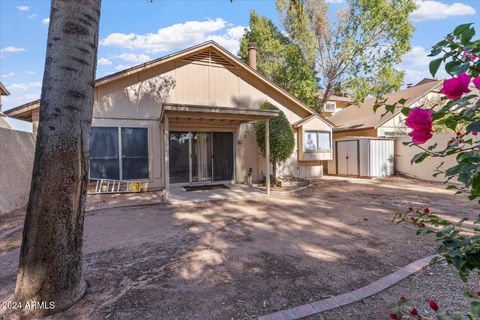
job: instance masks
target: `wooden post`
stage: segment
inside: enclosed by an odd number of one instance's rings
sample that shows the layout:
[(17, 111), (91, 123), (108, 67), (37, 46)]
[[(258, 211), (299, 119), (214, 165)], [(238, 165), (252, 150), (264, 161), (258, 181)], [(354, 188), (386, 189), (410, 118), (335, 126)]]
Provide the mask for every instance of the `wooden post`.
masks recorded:
[(167, 115), (165, 115), (164, 120), (164, 152), (165, 166), (164, 170), (165, 184), (165, 199), (168, 199), (169, 191), (170, 180), (169, 177), (169, 120)]
[(270, 151), (269, 130), (269, 119), (268, 119), (266, 120), (265, 121), (265, 150), (266, 170), (266, 193), (270, 195)]

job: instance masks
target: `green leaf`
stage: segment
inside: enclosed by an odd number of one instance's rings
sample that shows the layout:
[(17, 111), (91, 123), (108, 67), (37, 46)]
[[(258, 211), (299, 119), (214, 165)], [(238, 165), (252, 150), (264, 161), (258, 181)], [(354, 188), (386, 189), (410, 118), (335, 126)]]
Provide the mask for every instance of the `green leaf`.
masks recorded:
[(470, 23), (466, 24), (463, 24), (459, 25), (454, 29), (453, 34), (454, 35), (458, 37), (461, 34), (466, 30), (470, 28), (470, 26), (474, 23)]
[(463, 45), (467, 45), (473, 37), (475, 34), (475, 30), (472, 28), (466, 29), (468, 30), (463, 31), (460, 37), (461, 38), (461, 42)]
[(429, 64), (429, 69), (432, 76), (433, 77), (435, 77), (435, 75), (437, 72), (443, 60), (443, 58), (437, 58), (439, 59), (432, 60)]
[(480, 301), (472, 301), (470, 305), (470, 310), (469, 315), (473, 317), (475, 319), (480, 317)]
[(453, 73), (453, 69), (461, 64), (462, 62), (455, 60), (454, 60), (447, 63), (446, 63), (445, 67), (445, 71), (451, 75), (455, 75)]
[(375, 112), (383, 105), (379, 104), (375, 104), (373, 108), (373, 111)]
[(395, 110), (395, 105), (386, 105), (385, 108), (387, 111), (393, 113)]
[(465, 62), (452, 68), (451, 72), (455, 75), (458, 75), (465, 72), (469, 69), (470, 65), (470, 63), (469, 62)]
[(408, 116), (409, 113), (411, 109), (407, 107), (405, 107), (401, 109), (401, 113), (406, 116)]
[(480, 132), (480, 121), (475, 121), (477, 122), (473, 122), (468, 125), (466, 129), (467, 129), (467, 132), (473, 132), (471, 131)]
[(428, 153), (422, 152), (417, 154), (412, 158), (411, 162), (412, 164), (415, 163), (420, 163), (428, 157)]

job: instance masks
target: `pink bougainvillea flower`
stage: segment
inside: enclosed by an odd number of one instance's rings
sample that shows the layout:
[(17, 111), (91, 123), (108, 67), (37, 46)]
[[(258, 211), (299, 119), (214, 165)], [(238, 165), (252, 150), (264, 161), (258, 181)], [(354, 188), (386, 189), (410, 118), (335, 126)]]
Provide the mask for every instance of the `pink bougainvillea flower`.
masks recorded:
[(405, 123), (405, 124), (414, 131), (408, 134), (412, 137), (412, 142), (416, 144), (422, 144), (429, 140), (432, 136), (432, 110), (427, 110), (420, 108), (416, 108), (411, 110), (410, 110)]
[(417, 316), (418, 314), (418, 312), (416, 308), (413, 308), (410, 312), (412, 315)]
[(400, 299), (402, 301), (406, 301), (406, 298), (403, 296), (401, 296)]
[(476, 56), (472, 54), (471, 55), (469, 51), (465, 51), (464, 50), (463, 55), (472, 61), (473, 61), (478, 57)]
[(478, 77), (473, 80), (473, 84), (474, 84), (476, 88), (480, 90), (480, 76)]
[(398, 316), (396, 314), (392, 313), (390, 315), (391, 320), (392, 319), (398, 319)]
[(437, 311), (438, 311), (439, 307), (437, 303), (433, 300), (430, 300), (429, 302), (429, 306), (430, 306), (432, 310)]
[(456, 99), (461, 97), (465, 93), (469, 93), (470, 89), (468, 88), (471, 78), (470, 76), (465, 73), (461, 73), (458, 77), (450, 79), (444, 81), (443, 86), (440, 92), (446, 95), (450, 99)]
[(429, 213), (430, 211), (431, 210), (427, 207), (428, 208), (424, 208), (424, 213)]
[(476, 131), (472, 131), (471, 134), (475, 136), (479, 135), (478, 134), (478, 132)]

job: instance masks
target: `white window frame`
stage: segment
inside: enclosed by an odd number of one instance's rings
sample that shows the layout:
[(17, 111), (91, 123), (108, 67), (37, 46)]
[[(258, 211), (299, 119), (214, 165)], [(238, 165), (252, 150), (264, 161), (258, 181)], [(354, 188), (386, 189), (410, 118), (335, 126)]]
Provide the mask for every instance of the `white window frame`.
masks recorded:
[[(139, 179), (128, 179), (134, 181), (150, 181), (151, 174), (150, 169), (151, 162), (150, 155), (150, 149), (149, 145), (150, 141), (150, 128), (143, 126), (116, 126), (106, 125), (104, 126), (100, 125), (98, 126), (92, 126), (93, 129), (94, 127), (99, 128), (105, 127), (112, 128), (117, 128), (118, 139), (119, 173), (119, 179), (123, 181), (123, 170), (122, 147), (122, 139), (121, 135), (122, 131), (122, 128), (139, 128), (147, 130), (147, 148), (148, 170), (148, 177)], [(92, 179), (90, 176), (90, 162), (89, 165), (89, 179)], [(97, 179), (99, 178), (92, 178)]]
[[(334, 101), (327, 101), (324, 105), (324, 111), (329, 112), (335, 112), (336, 110), (336, 102)], [(326, 107), (329, 105), (333, 105), (333, 110), (332, 110)]]
[[(307, 133), (315, 133), (317, 149), (313, 150), (309, 149), (306, 149), (305, 142), (306, 141), (301, 142), (303, 143), (303, 148), (304, 152), (308, 153), (309, 152), (332, 152), (332, 132), (327, 130), (305, 130), (304, 133), (304, 137), (308, 136), (307, 135)], [(329, 136), (329, 149), (318, 149), (319, 143), (319, 133), (327, 133)]]

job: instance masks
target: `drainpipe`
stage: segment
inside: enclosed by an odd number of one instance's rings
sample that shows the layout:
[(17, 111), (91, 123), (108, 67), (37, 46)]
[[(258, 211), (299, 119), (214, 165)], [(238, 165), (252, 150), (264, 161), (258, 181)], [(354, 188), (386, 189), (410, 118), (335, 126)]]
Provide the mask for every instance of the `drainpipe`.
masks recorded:
[(257, 49), (256, 48), (256, 44), (252, 42), (248, 44), (248, 63), (251, 68), (256, 70), (257, 69), (256, 58), (256, 53)]

